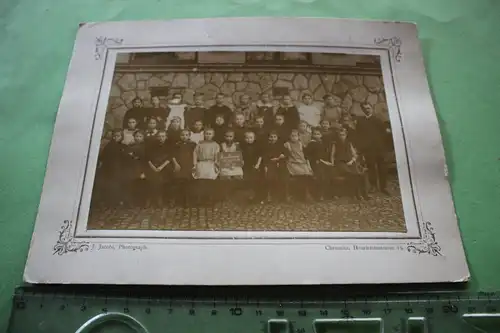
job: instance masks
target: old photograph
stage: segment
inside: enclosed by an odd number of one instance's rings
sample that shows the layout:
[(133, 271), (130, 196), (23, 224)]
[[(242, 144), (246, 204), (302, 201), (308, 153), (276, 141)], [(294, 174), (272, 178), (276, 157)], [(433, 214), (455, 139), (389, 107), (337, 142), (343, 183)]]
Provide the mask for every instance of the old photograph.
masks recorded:
[(389, 114), (379, 56), (334, 53), (262, 52), (150, 52), (148, 53), (118, 53), (110, 91), (93, 188), (87, 229), (121, 230), (272, 231), (297, 231), (402, 232), (406, 230)]

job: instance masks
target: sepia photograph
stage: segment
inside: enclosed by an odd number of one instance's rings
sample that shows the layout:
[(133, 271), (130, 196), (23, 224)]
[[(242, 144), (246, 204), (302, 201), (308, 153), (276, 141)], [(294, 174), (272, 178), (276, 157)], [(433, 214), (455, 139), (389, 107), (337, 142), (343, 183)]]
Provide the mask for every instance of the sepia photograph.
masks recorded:
[(381, 65), (380, 56), (336, 53), (261, 52), (174, 52), (118, 53), (110, 91), (93, 188), (87, 229), (116, 230), (270, 231), (375, 232), (405, 232), (406, 228)]

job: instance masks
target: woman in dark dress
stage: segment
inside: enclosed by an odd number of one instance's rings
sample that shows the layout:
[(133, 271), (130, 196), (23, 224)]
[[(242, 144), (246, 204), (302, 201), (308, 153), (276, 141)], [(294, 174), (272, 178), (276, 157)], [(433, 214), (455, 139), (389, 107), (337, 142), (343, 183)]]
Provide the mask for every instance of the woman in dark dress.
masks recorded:
[(285, 124), (289, 131), (293, 129), (298, 129), (300, 121), (300, 116), (297, 107), (293, 103), (292, 99), (290, 95), (284, 95), (282, 105), (277, 109), (276, 115), (280, 114), (284, 116)]
[(146, 159), (146, 145), (144, 139), (144, 132), (141, 130), (137, 130), (134, 134), (134, 143), (130, 145), (126, 148), (126, 156), (125, 167), (128, 180), (128, 203), (135, 206), (144, 207), (146, 203), (146, 192), (147, 188), (146, 183), (146, 174), (147, 170)]
[(177, 204), (183, 206), (189, 206), (192, 198), (192, 189), (191, 189), (193, 177), (194, 157), (194, 151), (197, 145), (189, 139), (191, 134), (188, 128), (181, 131), (180, 140), (176, 143), (172, 160), (174, 167), (174, 176), (176, 185), (174, 191), (174, 196)]
[(157, 129), (161, 130), (166, 129), (165, 124), (166, 124), (166, 120), (168, 117), (170, 113), (170, 108), (165, 108), (160, 105), (160, 100), (158, 96), (152, 96), (151, 101), (152, 107), (147, 109), (145, 121), (146, 125), (148, 123), (149, 119), (153, 118), (157, 120)]
[(364, 180), (363, 174), (364, 172), (362, 166), (357, 162), (358, 156), (353, 144), (347, 137), (348, 133), (346, 129), (343, 128), (338, 131), (338, 139), (333, 143), (331, 153), (331, 161), (332, 165), (336, 166), (342, 176), (346, 177), (348, 189), (352, 197), (359, 199), (363, 198), (368, 199), (367, 191)]
[(123, 120), (122, 128), (127, 128), (128, 121), (131, 117), (132, 118), (136, 119), (137, 123), (137, 128), (139, 128), (143, 129), (146, 127), (147, 123), (144, 122), (146, 117), (147, 109), (143, 108), (143, 101), (138, 97), (137, 97), (132, 100), (132, 108), (126, 111)]

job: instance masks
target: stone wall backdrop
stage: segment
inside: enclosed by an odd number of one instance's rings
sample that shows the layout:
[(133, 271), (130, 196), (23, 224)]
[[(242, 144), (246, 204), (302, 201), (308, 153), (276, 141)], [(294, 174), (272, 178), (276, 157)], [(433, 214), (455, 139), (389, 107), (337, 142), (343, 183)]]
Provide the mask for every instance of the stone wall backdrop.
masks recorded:
[[(115, 73), (110, 93), (108, 109), (106, 120), (107, 126), (114, 127), (120, 127), (125, 112), (131, 107), (131, 102), (136, 96), (142, 98), (146, 107), (150, 105), (151, 89), (162, 87), (168, 87), (173, 91), (182, 91), (186, 103), (192, 103), (194, 92), (200, 92), (204, 93), (207, 106), (213, 105), (216, 93), (221, 92), (227, 95), (227, 104), (232, 106), (237, 104), (239, 97), (243, 94), (248, 94), (255, 103), (262, 92), (272, 93), (274, 87), (287, 87), (294, 101), (300, 101), (301, 94), (306, 91), (312, 94), (315, 102), (322, 103), (324, 94), (333, 93), (337, 105), (357, 116), (362, 114), (360, 103), (367, 102), (374, 106), (375, 114), (383, 119), (388, 121), (388, 114), (386, 100), (381, 76), (365, 75), (345, 75), (298, 73), (245, 73), (241, 72), (221, 73), (189, 73), (157, 72), (151, 73), (141, 72), (139, 73)], [(165, 105), (171, 96), (161, 96), (161, 103)]]

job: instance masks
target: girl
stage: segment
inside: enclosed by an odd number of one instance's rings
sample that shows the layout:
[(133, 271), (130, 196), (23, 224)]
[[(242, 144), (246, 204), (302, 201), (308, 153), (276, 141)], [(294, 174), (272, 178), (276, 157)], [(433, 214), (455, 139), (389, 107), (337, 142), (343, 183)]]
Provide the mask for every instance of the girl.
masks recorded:
[(152, 202), (152, 205), (156, 205), (159, 208), (163, 207), (164, 199), (165, 194), (163, 190), (169, 178), (169, 170), (168, 166), (170, 163), (170, 148), (167, 142), (167, 134), (165, 130), (159, 130), (157, 136), (157, 141), (151, 145), (148, 149), (147, 164), (148, 174), (146, 175), (149, 183), (150, 193), (150, 198)]
[(283, 145), (289, 137), (291, 129), (287, 126), (286, 127), (285, 116), (282, 114), (276, 114), (275, 119), (273, 130), (278, 136), (278, 140), (281, 145)]
[(169, 109), (169, 113), (166, 122), (166, 128), (169, 128), (172, 121), (175, 118), (179, 119), (180, 130), (181, 128), (182, 130), (185, 126), (185, 110), (187, 109), (187, 105), (182, 102), (182, 94), (178, 93), (174, 93), (172, 99), (168, 105)]
[(127, 156), (126, 166), (128, 177), (128, 194), (129, 204), (141, 207), (144, 207), (145, 203), (146, 177), (145, 178), (146, 170), (146, 149), (144, 141), (144, 132), (138, 129), (134, 134), (134, 143), (128, 146), (126, 150)]
[(316, 189), (315, 193), (312, 193), (315, 199), (321, 201), (331, 193), (330, 188), (330, 179), (329, 174), (331, 173), (330, 152), (331, 147), (330, 144), (324, 142), (322, 138), (322, 133), (321, 128), (317, 127), (312, 129), (312, 138), (306, 149), (306, 156), (312, 168)]
[(234, 123), (232, 127), (232, 128), (234, 135), (234, 141), (240, 144), (244, 142), (244, 137), (247, 130), (245, 115), (242, 113), (235, 113), (234, 118)]
[(307, 122), (303, 121), (302, 120), (299, 124), (298, 132), (299, 134), (299, 138), (300, 142), (304, 145), (305, 148), (308, 145), (311, 140), (311, 134), (309, 130), (308, 131), (308, 126)]
[[(202, 141), (204, 137), (203, 124), (202, 120), (196, 120), (193, 125), (192, 127), (192, 131), (190, 131), (190, 140), (197, 144), (201, 141)], [(182, 132), (181, 135), (182, 137)]]
[(199, 181), (198, 191), (199, 190), (197, 197), (198, 201), (202, 200), (202, 202), (213, 201), (214, 197), (210, 192), (213, 187), (213, 183), (219, 174), (218, 157), (220, 150), (219, 144), (214, 141), (214, 130), (209, 128), (204, 131), (204, 140), (199, 143), (194, 150), (193, 159), (193, 177)]
[(134, 135), (137, 129), (137, 122), (135, 118), (129, 118), (127, 124), (127, 128), (123, 130), (123, 138), (122, 143), (125, 145), (130, 145), (134, 143)]
[(311, 93), (303, 93), (302, 100), (303, 104), (299, 105), (298, 112), (301, 120), (307, 123), (309, 129), (313, 127), (319, 126), (321, 119), (321, 110), (313, 104), (313, 99)]
[(224, 115), (220, 114), (215, 116), (215, 124), (213, 127), (214, 133), (215, 133), (214, 137), (214, 141), (215, 141), (220, 144), (224, 141), (224, 136), (228, 128), (227, 124), (225, 123), (225, 119)]
[(147, 124), (147, 128), (145, 132), (145, 141), (146, 145), (156, 142), (156, 140), (158, 132), (157, 125), (157, 120), (154, 118), (150, 118)]
[(359, 199), (363, 198), (368, 199), (368, 198), (363, 175), (363, 169), (357, 161), (358, 157), (355, 149), (352, 143), (347, 137), (348, 134), (346, 129), (341, 129), (338, 134), (338, 140), (335, 141), (332, 146), (331, 157), (331, 164), (338, 167), (338, 169), (342, 175), (346, 177), (349, 191), (352, 197)]
[(263, 204), (266, 197), (265, 186), (263, 186), (263, 170), (261, 167), (262, 162), (261, 151), (259, 144), (256, 140), (254, 131), (247, 131), (245, 134), (245, 142), (241, 145), (243, 161), (244, 162), (243, 169), (245, 183), (246, 188), (251, 190), (253, 195), (250, 200), (253, 202), (259, 202)]
[(306, 159), (304, 151), (304, 145), (299, 139), (299, 130), (292, 130), (288, 141), (284, 145), (287, 151), (288, 158), (286, 163), (289, 174), (292, 176), (294, 187), (292, 193), (296, 198), (304, 200), (308, 198), (309, 192), (308, 190), (310, 186), (310, 179), (312, 175), (312, 170), (308, 160)]
[(102, 193), (102, 203), (109, 208), (116, 208), (118, 206), (123, 204), (123, 193), (122, 189), (123, 185), (124, 177), (123, 163), (125, 159), (125, 147), (122, 143), (123, 137), (121, 130), (116, 129), (112, 131), (112, 140), (104, 147), (99, 156), (98, 169), (99, 169), (96, 184), (101, 185), (98, 193)]
[(194, 161), (194, 151), (198, 145), (190, 139), (191, 133), (188, 129), (181, 130), (180, 140), (176, 145), (174, 152), (172, 161), (174, 166), (174, 176), (176, 180), (176, 190), (174, 190), (176, 197), (175, 196), (176, 203), (184, 207), (188, 207), (191, 200), (192, 185)]
[(255, 139), (259, 145), (260, 145), (264, 144), (267, 140), (267, 129), (264, 121), (264, 117), (260, 116), (257, 116), (254, 121), (255, 125), (252, 130), (255, 134)]
[[(232, 153), (237, 152), (241, 152), (239, 143), (235, 142), (235, 134), (234, 130), (227, 130), (225, 134), (224, 140), (221, 144), (221, 152), (230, 152)], [(243, 179), (243, 171), (242, 166), (232, 166), (229, 168), (220, 168), (220, 179)]]
[(290, 95), (284, 95), (281, 107), (280, 106), (275, 115), (275, 119), (278, 114), (283, 115), (284, 119), (284, 124), (289, 130), (293, 129), (297, 129), (299, 124), (300, 120), (299, 112), (293, 103), (292, 99)]
[(263, 150), (262, 161), (264, 166), (265, 176), (267, 183), (267, 196), (269, 196), (271, 200), (287, 200), (287, 186), (286, 177), (287, 173), (286, 166), (286, 152), (284, 146), (278, 140), (278, 134), (274, 131), (270, 131), (268, 139), (268, 143)]
[(174, 116), (171, 120), (169, 126), (168, 125), (167, 135), (169, 143), (173, 146), (180, 140), (180, 137), (182, 129), (182, 121), (180, 117)]
[(250, 121), (253, 114), (255, 113), (252, 106), (251, 100), (249, 95), (244, 94), (240, 96), (239, 100), (239, 104), (235, 111), (235, 112), (240, 113), (244, 116), (244, 121)]

